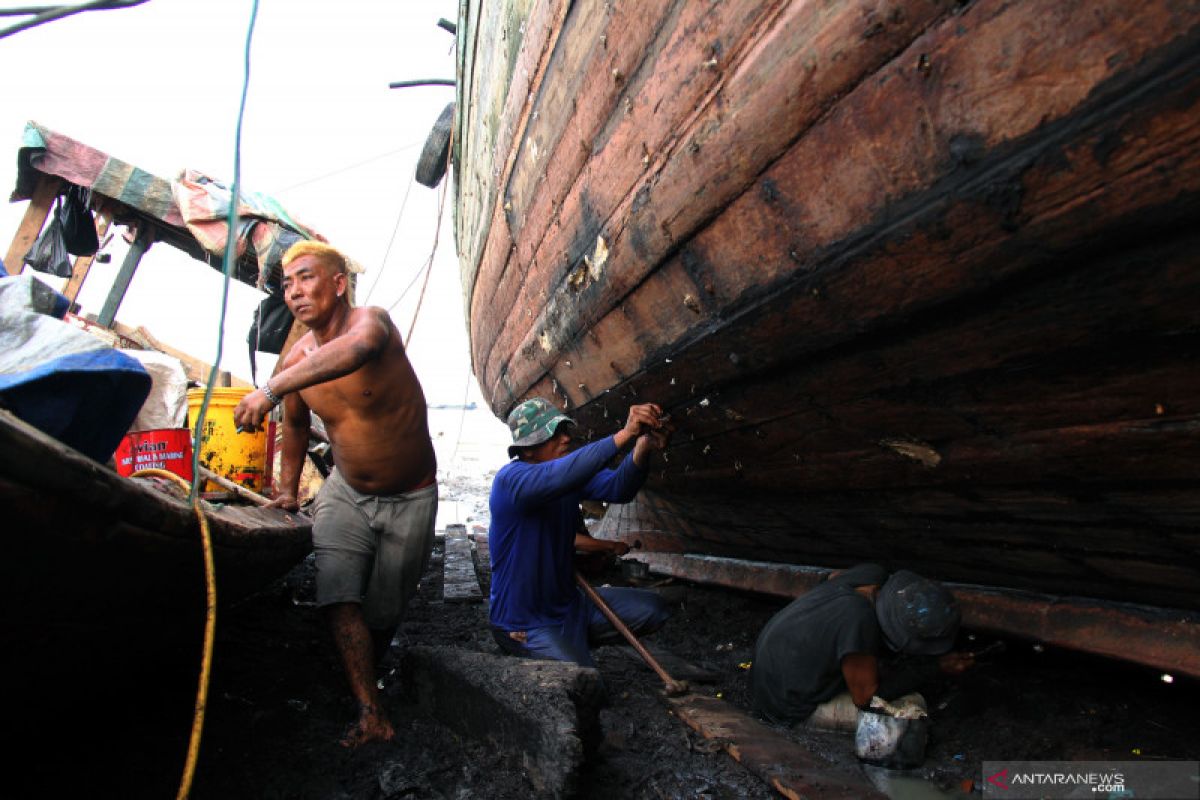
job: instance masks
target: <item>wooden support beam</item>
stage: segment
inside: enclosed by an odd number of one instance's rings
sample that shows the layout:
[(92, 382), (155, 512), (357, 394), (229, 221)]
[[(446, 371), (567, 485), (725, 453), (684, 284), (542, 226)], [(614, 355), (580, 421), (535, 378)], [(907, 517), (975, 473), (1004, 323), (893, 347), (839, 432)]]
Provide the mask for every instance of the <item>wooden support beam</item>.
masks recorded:
[(471, 555), (471, 545), (467, 537), (466, 526), (461, 524), (451, 524), (446, 526), (444, 566), (443, 599), (447, 602), (480, 602), (483, 598)]
[[(63, 291), (69, 302), (73, 304), (75, 303), (82, 286), (95, 260), (95, 253), (91, 256), (80, 256), (76, 258), (71, 277)], [(97, 213), (96, 220), (97, 239), (102, 242), (107, 233), (112, 222), (114, 211), (112, 204), (103, 203)]]
[(864, 776), (835, 772), (806, 747), (797, 743), (719, 699), (695, 694), (679, 698), (667, 698), (665, 702), (672, 713), (706, 739), (716, 742), (732, 757), (786, 798), (793, 800), (808, 798), (868, 800), (885, 797), (872, 786)]
[[(179, 359), (183, 366), (188, 379), (201, 383), (207, 383), (211, 373), (212, 365), (161, 341), (143, 326), (133, 328), (116, 321), (109, 327), (114, 332), (133, 341), (145, 349), (156, 350)], [(251, 387), (250, 383), (233, 377), (227, 372), (222, 371), (218, 378), (217, 385), (240, 387)], [(228, 375), (229, 382), (223, 382)]]
[(118, 309), (131, 282), (142, 257), (148, 250), (153, 240), (153, 232), (149, 225), (142, 225), (138, 229), (136, 238), (124, 260), (107, 298), (98, 317), (98, 323), (106, 328), (113, 324)]
[(29, 251), (41, 230), (50, 212), (54, 199), (57, 195), (62, 181), (59, 177), (50, 175), (41, 175), (25, 213), (4, 258), (4, 265), (9, 274), (14, 275), (20, 274), (24, 268), (23, 256)]
[[(1200, 613), (1073, 597), (1062, 597), (1010, 589), (946, 582), (960, 604), (964, 627), (1036, 640), (1054, 646), (1117, 659), (1200, 678)], [(635, 558), (647, 562), (654, 571), (696, 582), (786, 597), (797, 597), (822, 581), (831, 570), (820, 568), (699, 555), (637, 552)]]

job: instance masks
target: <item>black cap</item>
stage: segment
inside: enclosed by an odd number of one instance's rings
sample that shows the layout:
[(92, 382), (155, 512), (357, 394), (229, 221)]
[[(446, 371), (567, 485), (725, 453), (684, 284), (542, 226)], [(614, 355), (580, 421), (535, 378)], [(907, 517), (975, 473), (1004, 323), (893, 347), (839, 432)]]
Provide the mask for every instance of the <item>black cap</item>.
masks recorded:
[(888, 645), (897, 652), (915, 655), (940, 655), (952, 649), (961, 618), (957, 604), (950, 592), (937, 582), (922, 577), (908, 570), (900, 570), (892, 575), (882, 587), (876, 600), (876, 613)]

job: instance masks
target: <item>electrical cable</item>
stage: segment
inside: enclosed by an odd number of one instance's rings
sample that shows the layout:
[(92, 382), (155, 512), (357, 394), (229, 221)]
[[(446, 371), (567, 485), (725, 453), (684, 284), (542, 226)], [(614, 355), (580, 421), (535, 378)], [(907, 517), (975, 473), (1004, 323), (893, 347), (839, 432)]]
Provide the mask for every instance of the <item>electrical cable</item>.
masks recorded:
[(408, 150), (423, 144), (423, 142), (415, 142), (346, 166), (287, 186), (275, 189), (272, 194), (278, 195), (283, 192), (339, 175), (357, 168)]
[(189, 500), (201, 518), (201, 533), (206, 553), (205, 560), (210, 612), (206, 616), (203, 654), (191, 735), (183, 773), (176, 800), (184, 800), (189, 796), (198, 758), (203, 729), (212, 659), (212, 645), (215, 638), (216, 611), (215, 604), (215, 581), (208, 530), (199, 506), (198, 488), (201, 482), (199, 460), (205, 419), (216, 379), (219, 372), (224, 340), (224, 324), (227, 313), (231, 275), (236, 263), (236, 238), (240, 184), (241, 139), (250, 74), (250, 52), (259, 4), (258, 0), (251, 0), (251, 12), (244, 44), (244, 72), (235, 134), (233, 175), (227, 226), (227, 237), (223, 265), (224, 280), (217, 339), (217, 349), (198, 415), (194, 432), (192, 469), (193, 479), (190, 488)]
[(97, 10), (111, 10), (127, 8), (143, 4), (148, 0), (94, 0), (90, 2), (74, 5), (63, 5), (7, 9), (0, 13), (4, 16), (32, 15), (31, 19), (25, 20), (0, 30), (0, 39), (45, 23), (83, 12)]
[[(251, 15), (246, 37), (244, 53), (244, 74), (235, 133), (233, 177), (230, 193), (230, 204), (227, 219), (227, 239), (223, 259), (223, 288), (217, 339), (217, 349), (196, 423), (193, 452), (193, 476), (199, 475), (199, 457), (201, 450), (201, 433), (214, 386), (218, 376), (223, 351), (224, 335), (224, 323), (227, 313), (231, 275), (236, 263), (236, 247), (238, 224), (238, 200), (240, 193), (240, 173), (241, 143), (244, 114), (250, 74), (250, 50), (258, 8), (258, 0), (251, 0), (252, 6)], [(195, 478), (192, 487), (192, 498), (196, 496), (199, 483)]]

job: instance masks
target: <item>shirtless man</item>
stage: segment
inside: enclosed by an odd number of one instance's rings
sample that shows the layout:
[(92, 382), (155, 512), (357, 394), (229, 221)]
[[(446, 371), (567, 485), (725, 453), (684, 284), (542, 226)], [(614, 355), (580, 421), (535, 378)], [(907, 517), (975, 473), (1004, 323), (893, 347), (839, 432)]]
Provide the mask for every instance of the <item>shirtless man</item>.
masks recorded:
[(428, 431), (426, 400), (397, 331), (385, 309), (350, 307), (346, 259), (335, 249), (319, 242), (301, 242), (290, 248), (283, 259), (284, 299), (294, 316), (311, 328), (288, 353), (280, 371), (243, 399), (234, 412), (236, 424), (255, 430), (274, 406), (284, 403), (281, 473), (274, 507), (298, 510), (298, 487), (310, 432), (310, 409), (324, 420), (336, 465), (314, 502), (313, 538), (317, 572), (317, 605), (325, 608), (352, 693), (360, 708), (359, 718), (341, 742), (349, 747), (394, 737), (394, 730), (380, 703), (374, 666), (385, 651), (422, 574), (432, 547), (437, 503), (436, 462)]

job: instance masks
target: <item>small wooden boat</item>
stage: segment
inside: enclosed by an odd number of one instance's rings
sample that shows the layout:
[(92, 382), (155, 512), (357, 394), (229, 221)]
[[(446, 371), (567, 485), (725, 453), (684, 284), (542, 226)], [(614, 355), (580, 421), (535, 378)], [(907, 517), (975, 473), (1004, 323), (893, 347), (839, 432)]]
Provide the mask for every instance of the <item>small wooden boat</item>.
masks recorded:
[[(182, 632), (197, 642), (205, 608), (205, 583), (199, 524), (192, 507), (184, 500), (152, 487), (153, 480), (127, 479), (5, 411), (0, 410), (0, 496), (5, 506), (3, 584), (8, 612), (3, 628), (9, 642), (55, 645), (85, 635), (106, 643), (146, 638), (145, 623), (158, 622), (153, 636)], [(18, 156), (18, 180), (11, 199), (31, 201), (7, 252), (6, 263), (17, 266), (47, 220), (57, 196), (72, 187), (89, 190), (101, 239), (112, 224), (128, 226), (133, 243), (95, 324), (124, 346), (165, 348), (142, 331), (128, 331), (114, 319), (142, 257), (154, 241), (169, 244), (220, 269), (227, 228), (224, 219), (230, 191), (200, 173), (186, 172), (174, 179), (161, 178), (46, 127), (29, 122)], [(311, 548), (311, 520), (274, 509), (204, 503), (213, 543), (218, 601), (231, 603), (268, 585), (304, 559)], [(242, 221), (234, 277), (252, 285), (272, 285), (278, 277), (280, 256), (290, 242), (317, 235), (295, 221), (274, 201), (262, 195), (246, 194), (239, 205)], [(83, 255), (75, 260), (65, 294), (74, 301), (94, 259)], [(208, 380), (208, 367), (184, 356), (190, 377)], [(304, 331), (297, 323), (289, 343)]]
[[(0, 502), (3, 506), (5, 559), (0, 569), (6, 608), (3, 627), (5, 642), (35, 644), (86, 633), (98, 637), (127, 630), (136, 621), (140, 637), (146, 635), (145, 623), (161, 623), (165, 628), (151, 628), (155, 637), (172, 632), (197, 639), (205, 608), (205, 578), (198, 519), (187, 500), (151, 486), (149, 479), (128, 479), (46, 435), (6, 411), (0, 410)], [(202, 503), (212, 539), (219, 602), (229, 604), (263, 588), (299, 563), (311, 549), (311, 522), (306, 516), (256, 507)]]
[[(902, 0), (601, 3), (594, 2), (463, 3), (458, 28), (458, 108), (455, 137), (456, 236), (468, 305), (474, 370), (497, 417), (532, 394), (555, 398), (591, 437), (614, 432), (629, 404), (653, 399), (670, 411), (679, 433), (637, 503), (609, 516), (604, 534), (623, 538), (690, 578), (718, 580), (715, 560), (832, 567), (873, 559), (945, 580), (1009, 590), (1179, 610), (1193, 627), (1200, 604), (1200, 82), (1200, 3), (1100, 0)], [(763, 585), (763, 570), (742, 570), (744, 589)], [(688, 572), (684, 556), (710, 560)], [(1038, 636), (1028, 619), (1010, 627)]]

